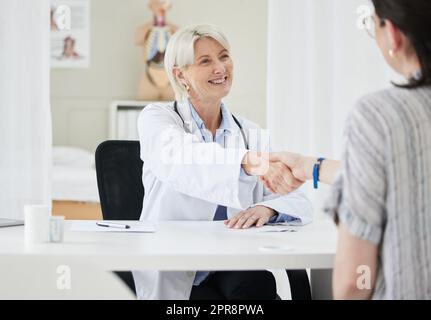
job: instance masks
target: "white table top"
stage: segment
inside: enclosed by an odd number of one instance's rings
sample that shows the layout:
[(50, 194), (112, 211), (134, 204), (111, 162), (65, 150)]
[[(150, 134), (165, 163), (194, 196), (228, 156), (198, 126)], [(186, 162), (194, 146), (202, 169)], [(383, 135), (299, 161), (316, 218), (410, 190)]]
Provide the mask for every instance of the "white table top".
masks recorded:
[[(336, 246), (336, 229), (331, 220), (323, 219), (302, 227), (275, 227), (285, 229), (296, 229), (298, 232), (263, 232), (263, 229), (256, 228), (245, 230), (237, 230), (227, 229), (222, 222), (192, 221), (160, 222), (155, 233), (118, 233), (70, 231), (71, 222), (66, 220), (64, 242), (40, 244), (28, 246), (24, 241), (24, 226), (0, 228), (0, 260), (6, 261), (9, 256), (43, 257), (47, 256), (68, 259), (76, 257), (96, 264), (107, 270), (232, 270), (295, 269), (309, 268), (314, 269), (332, 269)], [(275, 246), (283, 249), (262, 250), (266, 246)], [(287, 246), (291, 250), (283, 250)]]

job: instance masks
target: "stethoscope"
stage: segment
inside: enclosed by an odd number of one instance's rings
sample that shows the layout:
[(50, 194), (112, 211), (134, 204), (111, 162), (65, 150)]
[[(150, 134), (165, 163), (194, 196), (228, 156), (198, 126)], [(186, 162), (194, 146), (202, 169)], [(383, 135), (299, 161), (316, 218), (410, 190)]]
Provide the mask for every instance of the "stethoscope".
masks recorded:
[[(248, 151), (249, 149), (249, 144), (248, 144), (246, 136), (242, 126), (238, 119), (232, 114), (232, 116), (235, 122), (240, 130), (245, 146)], [(179, 111), (177, 106), (178, 104), (176, 100), (174, 103), (174, 110), (180, 118), (182, 121), (185, 126), (185, 122)]]

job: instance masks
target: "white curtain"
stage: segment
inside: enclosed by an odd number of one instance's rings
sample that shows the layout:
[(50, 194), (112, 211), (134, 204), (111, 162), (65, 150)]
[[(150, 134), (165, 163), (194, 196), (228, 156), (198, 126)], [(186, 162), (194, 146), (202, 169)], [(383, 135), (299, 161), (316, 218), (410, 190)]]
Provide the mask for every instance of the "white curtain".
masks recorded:
[(49, 96), (49, 51), (50, 47), (49, 36), (49, 0), (0, 0), (0, 217), (7, 218), (23, 218), (23, 205), (28, 204), (50, 204), (51, 198), (50, 182), (51, 160), (51, 122)]
[[(365, 30), (359, 28), (361, 19), (366, 9), (365, 5), (373, 11), (372, 2), (365, 0), (268, 0), (268, 94), (267, 120), (275, 148), (307, 154), (339, 158), (342, 150), (342, 135), (347, 114), (357, 99), (366, 94), (389, 86), (389, 81), (395, 77), (385, 63), (374, 40), (367, 35)], [(308, 183), (309, 196), (314, 202), (316, 211), (320, 210), (328, 188), (318, 191), (312, 191)]]

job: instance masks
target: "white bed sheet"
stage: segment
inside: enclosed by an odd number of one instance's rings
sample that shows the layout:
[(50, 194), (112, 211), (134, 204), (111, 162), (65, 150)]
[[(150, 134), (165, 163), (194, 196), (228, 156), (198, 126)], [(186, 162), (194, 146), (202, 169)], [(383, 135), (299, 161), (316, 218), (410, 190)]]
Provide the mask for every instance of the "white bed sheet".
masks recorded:
[(57, 165), (53, 164), (53, 186), (52, 192), (53, 196), (53, 200), (91, 202), (99, 202), (99, 197), (97, 183), (96, 170), (91, 167), (74, 167), (63, 165)]

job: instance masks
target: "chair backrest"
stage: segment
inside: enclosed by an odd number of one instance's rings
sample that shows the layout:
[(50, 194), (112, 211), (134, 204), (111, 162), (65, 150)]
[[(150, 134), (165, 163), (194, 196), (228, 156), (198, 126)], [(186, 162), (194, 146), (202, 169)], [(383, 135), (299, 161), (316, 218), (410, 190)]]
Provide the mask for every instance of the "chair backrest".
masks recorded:
[(142, 182), (142, 171), (143, 163), (140, 157), (140, 146), (139, 141), (128, 141), (110, 140), (102, 143), (97, 147), (96, 152), (95, 159), (97, 175), (97, 180), (102, 212), (104, 220), (139, 220), (142, 208), (144, 193), (144, 188)]

